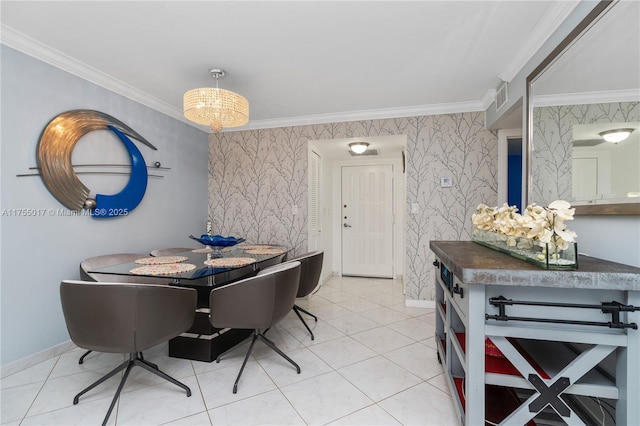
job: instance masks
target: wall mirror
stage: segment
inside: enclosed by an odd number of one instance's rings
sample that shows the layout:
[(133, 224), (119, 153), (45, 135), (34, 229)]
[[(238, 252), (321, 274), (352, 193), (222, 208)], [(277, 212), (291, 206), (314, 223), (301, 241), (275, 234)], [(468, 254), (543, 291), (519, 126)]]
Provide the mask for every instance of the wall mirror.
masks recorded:
[[(577, 214), (640, 214), (640, 23), (640, 1), (601, 1), (578, 26), (527, 78), (527, 203), (546, 205), (557, 199), (567, 200), (577, 207)], [(606, 141), (602, 136), (617, 129), (631, 129), (628, 138), (616, 143)]]

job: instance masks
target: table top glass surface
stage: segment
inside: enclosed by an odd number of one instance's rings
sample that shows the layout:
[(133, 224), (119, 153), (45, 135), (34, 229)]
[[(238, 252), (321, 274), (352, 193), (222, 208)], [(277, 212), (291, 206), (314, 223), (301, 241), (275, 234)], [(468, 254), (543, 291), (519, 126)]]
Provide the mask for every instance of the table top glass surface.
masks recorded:
[[(291, 250), (282, 246), (269, 245), (270, 249), (268, 254), (256, 254), (246, 250), (241, 246), (228, 247), (221, 250), (217, 250), (211, 253), (199, 253), (192, 251), (186, 251), (177, 253), (173, 253), (169, 256), (180, 256), (188, 258), (176, 264), (188, 264), (195, 265), (195, 268), (189, 271), (181, 273), (158, 274), (150, 273), (138, 273), (134, 274), (130, 271), (145, 265), (134, 262), (123, 263), (106, 267), (93, 269), (88, 271), (94, 273), (140, 276), (181, 280), (196, 280), (200, 278), (219, 275), (231, 274), (239, 276), (257, 271), (262, 267), (270, 266), (271, 264), (278, 263), (277, 258), (281, 257)], [(217, 267), (205, 265), (205, 261), (219, 258), (250, 258), (255, 259), (255, 262), (245, 266), (235, 267)], [(141, 259), (153, 257), (141, 255)]]

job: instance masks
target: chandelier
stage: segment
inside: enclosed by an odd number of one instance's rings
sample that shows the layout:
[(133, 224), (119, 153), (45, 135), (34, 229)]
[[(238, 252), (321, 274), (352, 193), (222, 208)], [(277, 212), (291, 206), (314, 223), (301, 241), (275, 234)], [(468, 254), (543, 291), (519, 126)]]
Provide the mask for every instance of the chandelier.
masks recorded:
[(249, 122), (249, 105), (247, 99), (237, 93), (227, 90), (218, 88), (218, 81), (225, 76), (225, 71), (220, 69), (211, 69), (210, 74), (216, 81), (216, 88), (198, 88), (187, 91), (184, 95), (183, 103), (184, 115), (187, 119), (196, 123), (209, 126), (216, 133), (220, 132), (223, 128), (236, 127), (244, 125)]

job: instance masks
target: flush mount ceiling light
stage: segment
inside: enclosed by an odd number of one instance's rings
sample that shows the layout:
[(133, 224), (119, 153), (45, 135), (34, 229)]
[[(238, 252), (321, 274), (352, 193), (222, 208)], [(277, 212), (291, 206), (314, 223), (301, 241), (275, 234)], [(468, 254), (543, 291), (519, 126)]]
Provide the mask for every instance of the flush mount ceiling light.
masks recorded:
[(600, 132), (599, 134), (605, 141), (613, 143), (617, 143), (627, 139), (634, 129), (632, 128), (624, 128), (620, 129), (616, 129)]
[(369, 145), (369, 143), (365, 142), (352, 142), (354, 143), (349, 143), (349, 147), (351, 151), (357, 154), (361, 154), (365, 152), (367, 149)]
[(210, 74), (216, 81), (216, 88), (199, 88), (188, 91), (184, 94), (183, 110), (186, 118), (196, 123), (209, 126), (215, 133), (220, 132), (223, 128), (236, 127), (246, 124), (249, 120), (249, 104), (246, 98), (234, 92), (218, 88), (218, 81), (225, 76), (225, 71), (220, 69), (211, 69)]

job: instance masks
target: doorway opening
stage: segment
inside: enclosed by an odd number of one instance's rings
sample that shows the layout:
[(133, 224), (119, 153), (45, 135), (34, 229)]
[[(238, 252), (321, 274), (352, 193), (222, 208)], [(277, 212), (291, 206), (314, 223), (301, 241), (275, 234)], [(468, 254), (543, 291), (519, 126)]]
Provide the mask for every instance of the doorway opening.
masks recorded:
[(522, 137), (509, 137), (507, 140), (507, 150), (508, 154), (507, 167), (507, 202), (509, 206), (518, 206), (518, 211), (522, 212), (522, 176), (523, 170), (522, 141)]
[[(390, 136), (313, 140), (309, 141), (309, 222), (312, 218), (312, 203), (317, 203), (315, 208), (319, 217), (314, 226), (309, 225), (309, 242), (325, 251), (325, 262), (322, 280), (331, 275), (352, 275), (372, 277), (402, 278), (404, 274), (406, 182), (404, 158), (407, 138), (405, 135)], [(385, 171), (391, 178), (391, 188), (388, 200), (391, 220), (384, 247), (388, 249), (387, 257), (392, 267), (384, 273), (376, 272), (369, 268), (361, 274), (354, 272), (352, 262), (366, 258), (372, 254), (358, 252), (352, 245), (354, 241), (343, 243), (344, 224), (351, 225), (353, 230), (353, 223), (345, 222), (343, 211), (343, 170), (363, 170), (370, 167), (373, 171), (384, 166), (390, 168)], [(348, 144), (357, 141), (369, 142), (369, 149), (374, 149), (378, 151), (377, 155), (354, 156), (349, 153)], [(372, 177), (367, 185), (379, 191), (378, 183), (384, 181)], [(372, 232), (365, 232), (359, 237), (360, 244), (374, 237)], [(319, 184), (314, 184), (312, 179), (317, 179)], [(361, 195), (362, 191), (354, 189), (354, 191)], [(312, 195), (312, 191), (317, 191), (317, 196)], [(353, 219), (347, 214), (347, 219)]]
[(522, 198), (524, 193), (523, 188), (525, 180), (523, 163), (525, 158), (522, 133), (522, 129), (500, 129), (498, 132), (498, 195), (497, 204), (500, 205), (506, 203), (511, 206), (516, 206), (521, 213), (525, 200)]

